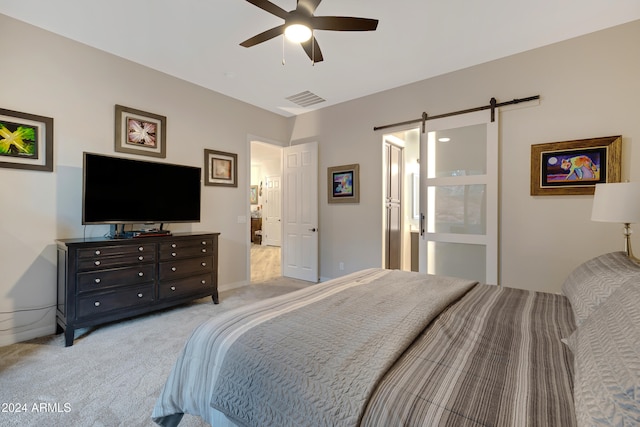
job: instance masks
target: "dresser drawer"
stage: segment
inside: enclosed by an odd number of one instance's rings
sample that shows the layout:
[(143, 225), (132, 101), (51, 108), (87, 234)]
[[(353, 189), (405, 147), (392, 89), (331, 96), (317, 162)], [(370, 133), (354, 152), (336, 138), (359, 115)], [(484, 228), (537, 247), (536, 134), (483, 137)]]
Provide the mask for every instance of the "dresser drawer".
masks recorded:
[(213, 260), (211, 256), (182, 260), (160, 262), (159, 269), (159, 279), (162, 281), (169, 279), (179, 278), (188, 275), (209, 273), (213, 271)]
[(174, 259), (202, 256), (208, 254), (212, 254), (214, 250), (212, 239), (200, 239), (196, 240), (189, 240), (169, 242), (161, 244), (159, 249), (160, 255), (160, 261), (164, 261)]
[(151, 263), (155, 261), (155, 252), (149, 253), (136, 253), (105, 257), (104, 256), (93, 258), (78, 259), (78, 269), (81, 270), (100, 269), (126, 265), (135, 265), (147, 263)]
[(137, 306), (146, 305), (154, 301), (153, 288), (153, 284), (147, 284), (145, 285), (133, 286), (122, 288), (109, 292), (95, 293), (97, 294), (83, 296), (78, 299), (77, 314), (78, 319), (96, 316), (115, 310)]
[(103, 246), (98, 247), (78, 249), (77, 254), (79, 259), (87, 258), (98, 259), (115, 255), (120, 255), (155, 254), (156, 244), (150, 244), (125, 245)]
[(80, 273), (77, 276), (78, 291), (81, 292), (93, 291), (116, 286), (141, 284), (142, 283), (155, 281), (155, 264), (144, 264), (138, 266), (96, 270)]
[(159, 299), (172, 298), (204, 291), (213, 286), (213, 281), (211, 273), (204, 275), (160, 282), (159, 287)]

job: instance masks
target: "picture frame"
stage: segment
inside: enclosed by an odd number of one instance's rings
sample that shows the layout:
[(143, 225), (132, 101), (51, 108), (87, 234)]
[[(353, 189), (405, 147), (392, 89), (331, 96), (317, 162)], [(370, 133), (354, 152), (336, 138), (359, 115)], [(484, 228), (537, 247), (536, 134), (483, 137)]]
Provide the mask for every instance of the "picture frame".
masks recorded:
[(359, 170), (359, 164), (351, 164), (347, 165), (328, 167), (328, 203), (359, 203), (360, 199)]
[(5, 109), (0, 109), (0, 167), (53, 172), (53, 118)]
[(162, 158), (166, 158), (166, 117), (164, 116), (120, 105), (115, 105), (115, 151), (120, 152)]
[(250, 188), (250, 204), (253, 205), (257, 205), (258, 203), (258, 185), (251, 185)]
[(621, 159), (622, 135), (531, 145), (531, 183), (530, 194), (535, 196), (542, 195), (594, 195), (596, 184), (600, 183), (621, 182)]
[(237, 187), (237, 154), (219, 151), (216, 150), (204, 149), (205, 173), (205, 185), (210, 186), (218, 186)]

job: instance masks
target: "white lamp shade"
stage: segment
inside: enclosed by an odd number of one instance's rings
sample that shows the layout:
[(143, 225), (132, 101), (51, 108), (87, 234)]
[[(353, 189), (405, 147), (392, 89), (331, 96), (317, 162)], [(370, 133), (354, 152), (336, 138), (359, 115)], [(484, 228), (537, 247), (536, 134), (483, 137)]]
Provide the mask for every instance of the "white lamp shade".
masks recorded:
[(636, 223), (640, 222), (640, 182), (625, 182), (623, 183), (616, 183), (596, 184), (591, 217), (592, 221), (627, 223)]

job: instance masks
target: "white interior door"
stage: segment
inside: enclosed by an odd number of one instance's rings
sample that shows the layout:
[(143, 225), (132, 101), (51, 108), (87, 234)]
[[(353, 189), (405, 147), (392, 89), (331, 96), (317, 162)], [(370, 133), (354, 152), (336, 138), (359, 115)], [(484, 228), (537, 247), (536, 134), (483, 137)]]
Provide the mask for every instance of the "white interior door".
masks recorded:
[(274, 246), (281, 246), (281, 236), (282, 232), (281, 221), (282, 202), (281, 195), (281, 176), (268, 176), (266, 179), (266, 196), (264, 200), (263, 227), (263, 244)]
[(486, 110), (427, 122), (427, 132), (421, 140), (420, 203), (421, 207), (420, 272), (461, 277), (491, 284), (499, 284), (498, 271), (498, 121), (490, 122), (490, 111)]
[(308, 143), (285, 147), (283, 151), (283, 178), (283, 233), (284, 243), (282, 247), (282, 268), (283, 276), (290, 277), (313, 282), (317, 282), (319, 277), (318, 259), (318, 167), (317, 142)]

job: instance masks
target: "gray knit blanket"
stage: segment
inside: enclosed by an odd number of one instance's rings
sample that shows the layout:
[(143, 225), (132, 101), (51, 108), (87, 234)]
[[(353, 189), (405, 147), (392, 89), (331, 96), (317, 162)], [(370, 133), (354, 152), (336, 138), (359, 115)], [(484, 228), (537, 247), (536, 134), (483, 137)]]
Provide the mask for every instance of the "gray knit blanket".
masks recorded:
[(475, 282), (454, 278), (378, 269), (369, 269), (214, 317), (196, 329), (179, 358), (154, 409), (153, 418), (160, 425), (177, 425), (184, 412), (199, 415), (213, 425), (218, 425), (220, 412), (238, 426), (357, 426), (368, 400), (381, 378), (435, 317), (474, 286)]

